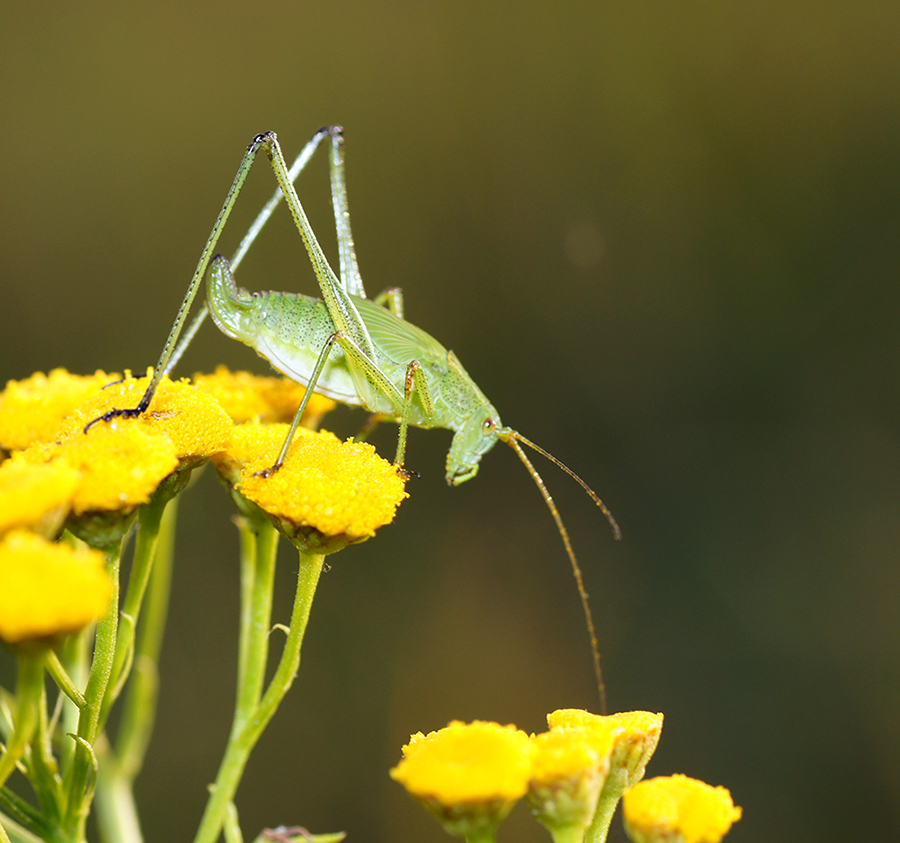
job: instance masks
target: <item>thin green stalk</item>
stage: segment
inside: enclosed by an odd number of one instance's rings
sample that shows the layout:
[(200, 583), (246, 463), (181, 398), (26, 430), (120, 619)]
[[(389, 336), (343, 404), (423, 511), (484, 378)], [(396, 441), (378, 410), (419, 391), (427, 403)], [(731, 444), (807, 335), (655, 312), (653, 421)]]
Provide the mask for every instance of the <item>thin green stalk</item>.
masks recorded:
[[(86, 687), (90, 670), (89, 657), (89, 650), (94, 638), (94, 629), (86, 628), (79, 633), (68, 637), (59, 648), (60, 661), (67, 675), (78, 690)], [(74, 734), (77, 730), (80, 711), (85, 704), (83, 693), (79, 690), (80, 705), (72, 705), (63, 703), (59, 721), (55, 726), (56, 733), (64, 735)], [(76, 741), (66, 739), (59, 750), (60, 764), (64, 782), (70, 779), (76, 753)]]
[(466, 843), (496, 843), (497, 837), (497, 826), (495, 825), (488, 828), (482, 829), (478, 831), (474, 831), (466, 834), (465, 839)]
[(583, 843), (585, 831), (583, 827), (578, 825), (569, 825), (561, 828), (551, 830), (551, 835), (553, 839), (553, 843)]
[(250, 753), (291, 685), (299, 667), (301, 646), (308, 621), (312, 602), (324, 562), (324, 554), (306, 554), (301, 550), (298, 581), (289, 631), (278, 667), (266, 691), (252, 712), (231, 735), (195, 838), (193, 843), (215, 843), (220, 834), (229, 804), (233, 799)]
[[(39, 803), (42, 812), (53, 824), (58, 826), (65, 803), (61, 780), (56, 760), (52, 752), (50, 726), (48, 721), (46, 688), (42, 684), (39, 711), (39, 721), (31, 742), (28, 777)], [(45, 664), (50, 661), (51, 650), (45, 656)]]
[(0, 841), (7, 841), (10, 843), (50, 843), (49, 838), (43, 838), (32, 833), (8, 818), (0, 816)]
[(119, 611), (119, 575), (121, 547), (116, 547), (109, 552), (108, 568), (113, 586), (113, 595), (106, 613), (98, 624), (94, 644), (94, 655), (84, 695), (86, 704), (80, 711), (76, 736), (77, 745), (70, 778), (65, 783), (68, 796), (68, 802), (64, 824), (67, 839), (74, 843), (81, 843), (84, 839), (84, 828), (92, 796), (88, 791), (88, 780), (97, 763), (91, 748), (99, 732), (101, 709), (112, 671), (116, 647)]
[[(143, 603), (143, 616), (137, 632), (132, 671), (122, 706), (122, 715), (113, 751), (104, 740), (99, 742), (97, 749), (101, 756), (96, 796), (98, 825), (102, 839), (107, 843), (141, 843), (143, 838), (133, 792), (133, 783), (142, 766), (156, 717), (159, 680), (158, 665), (170, 599), (177, 499), (171, 499), (156, 527), (156, 541)], [(140, 545), (136, 545), (136, 555), (141, 552)]]
[(45, 663), (48, 673), (62, 692), (80, 709), (85, 705), (84, 695), (79, 690), (54, 651), (50, 650), (46, 655)]
[[(258, 704), (263, 690), (268, 656), (268, 647), (278, 539), (278, 533), (274, 526), (268, 521), (252, 525), (245, 521), (241, 529), (242, 536), (242, 597), (239, 666), (235, 715), (232, 732), (239, 730)], [(247, 558), (243, 552), (251, 543), (244, 539), (244, 535), (253, 532), (252, 558)]]
[(128, 584), (120, 612), (121, 619), (109, 690), (104, 699), (99, 723), (104, 723), (112, 706), (120, 694), (133, 663), (136, 630), (144, 597), (151, 574), (163, 515), (171, 498), (169, 495), (157, 494), (152, 497), (148, 503), (139, 509), (137, 539)]
[(240, 827), (239, 817), (236, 807), (233, 802), (228, 804), (223, 830), (226, 843), (243, 843), (243, 836)]
[[(97, 819), (102, 840), (106, 843), (142, 843), (143, 839), (132, 789), (132, 782), (122, 775), (114, 758), (104, 751), (100, 756), (97, 787)], [(100, 745), (96, 749), (100, 753)]]
[(8, 788), (0, 788), (0, 818), (6, 825), (8, 831), (13, 831), (17, 828), (21, 827), (47, 843), (59, 839), (50, 822), (40, 811)]
[(177, 499), (173, 499), (166, 508), (159, 527), (157, 544), (143, 611), (143, 620), (138, 631), (132, 676), (122, 706), (122, 717), (116, 737), (115, 746), (120, 774), (130, 782), (136, 777), (142, 766), (156, 717), (159, 679), (158, 665), (166, 624), (170, 598), (177, 508)]
[(593, 820), (584, 837), (584, 843), (605, 843), (616, 808), (621, 797), (621, 790), (617, 788), (604, 788), (600, 795), (596, 811)]
[(254, 586), (256, 575), (257, 532), (247, 518), (240, 516), (234, 520), (239, 529), (240, 551), (240, 611), (237, 679), (237, 696), (239, 697), (244, 684), (250, 658), (249, 644), (250, 638), (249, 631), (252, 623)]
[(9, 739), (4, 753), (0, 758), (0, 787), (2, 787), (16, 768), (39, 724), (44, 680), (44, 659), (42, 653), (20, 653), (17, 659), (16, 702), (13, 731)]

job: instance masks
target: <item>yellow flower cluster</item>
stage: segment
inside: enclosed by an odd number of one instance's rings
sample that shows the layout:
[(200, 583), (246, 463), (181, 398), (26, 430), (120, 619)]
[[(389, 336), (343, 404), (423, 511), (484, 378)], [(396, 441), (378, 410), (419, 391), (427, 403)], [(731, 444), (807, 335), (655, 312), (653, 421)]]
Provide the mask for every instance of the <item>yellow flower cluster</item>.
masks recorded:
[(108, 374), (99, 370), (93, 376), (81, 376), (73, 375), (59, 367), (48, 374), (36, 373), (30, 378), (20, 381), (10, 380), (0, 395), (0, 449), (7, 451), (22, 450), (36, 443), (47, 443), (55, 441), (63, 420), (82, 404), (95, 395), (106, 385), (120, 377), (116, 374)]
[[(105, 427), (115, 433), (124, 428), (137, 427), (165, 435), (173, 443), (178, 460), (202, 460), (222, 449), (232, 426), (232, 421), (215, 399), (185, 381), (174, 382), (164, 376), (146, 412), (133, 419), (114, 418), (109, 423), (94, 425), (89, 432), (89, 437), (98, 428)], [(113, 409), (137, 407), (149, 381), (128, 375), (123, 381), (108, 386), (74, 409), (60, 426), (59, 434), (63, 437), (78, 436), (86, 425)], [(152, 370), (147, 370), (147, 378), (152, 374)]]
[[(366, 443), (342, 443), (331, 434), (314, 434), (300, 427), (283, 469), (266, 478), (254, 474), (273, 464), (288, 430), (285, 424), (261, 423), (260, 418), (290, 419), (304, 395), (303, 387), (281, 378), (259, 378), (220, 367), (213, 376), (197, 376), (197, 385), (163, 379), (147, 411), (134, 419), (118, 417), (84, 428), (110, 410), (138, 406), (148, 380), (129, 375), (118, 381), (101, 371), (90, 377), (73, 376), (61, 369), (18, 382), (11, 380), (0, 397), (0, 448), (17, 454), (0, 471), (0, 518), (0, 532), (18, 526), (51, 525), (43, 531), (51, 536), (60, 523), (51, 515), (67, 508), (78, 514), (99, 511), (129, 511), (146, 502), (162, 480), (179, 466), (191, 467), (213, 455), (232, 472), (244, 495), (270, 513), (300, 527), (356, 541), (373, 535), (378, 526), (389, 523), (405, 494), (403, 478)], [(307, 418), (319, 418), (334, 402), (314, 395)], [(254, 420), (235, 428), (234, 421)]]
[(16, 530), (7, 534), (0, 542), (0, 638), (8, 643), (31, 642), (35, 643), (78, 630), (98, 619), (105, 611), (112, 593), (112, 585), (105, 572), (103, 555), (85, 547), (73, 548), (67, 545), (52, 543), (32, 533)]
[[(291, 422), (306, 392), (304, 386), (287, 378), (256, 376), (244, 371), (232, 372), (220, 365), (212, 375), (194, 374), (193, 382), (201, 391), (210, 395), (217, 401), (236, 424), (254, 420), (262, 422)], [(303, 426), (315, 430), (323, 415), (335, 407), (335, 401), (315, 393), (311, 397), (304, 414)]]
[(514, 727), (479, 721), (467, 724), (455, 720), (445, 728), (427, 735), (417, 732), (403, 748), (404, 759), (389, 773), (433, 814), (449, 833), (469, 837), (482, 836), (500, 823), (519, 799), (527, 792), (531, 768), (532, 748), (528, 735)]
[[(244, 495), (277, 518), (327, 536), (339, 536), (341, 545), (371, 536), (377, 527), (389, 522), (405, 494), (402, 477), (367, 444), (342, 443), (333, 436), (300, 428), (284, 468), (267, 479), (253, 474), (274, 462), (287, 432), (286, 424), (262, 423), (258, 419), (288, 419), (294, 414), (304, 394), (303, 388), (283, 378), (261, 378), (220, 368), (213, 376), (198, 376), (198, 385), (163, 378), (147, 410), (136, 417), (100, 418), (111, 410), (138, 407), (149, 381), (126, 372), (124, 379), (100, 371), (84, 378), (59, 369), (20, 381), (10, 381), (0, 395), (0, 535), (23, 529), (52, 540), (58, 537), (64, 525), (95, 547), (111, 548), (130, 526), (137, 507), (147, 503), (168, 477), (167, 495), (174, 493), (193, 468), (215, 454), (219, 463), (234, 468)], [(316, 396), (311, 401), (306, 423), (317, 421), (334, 403)], [(32, 587), (23, 581), (9, 579), (0, 590), (16, 603), (18, 590)], [(65, 611), (57, 606), (48, 591), (48, 611), (55, 611), (63, 629), (69, 624)], [(257, 419), (235, 428), (235, 420)], [(79, 597), (70, 589), (74, 607)]]
[(392, 776), (412, 792), (422, 795), (440, 796), (441, 801), (449, 804), (489, 799), (516, 800), (525, 795), (531, 771), (532, 746), (528, 735), (512, 726), (480, 721), (467, 724), (454, 720), (444, 729), (426, 735), (419, 733), (411, 736), (409, 744), (403, 747), (404, 760), (392, 772)]
[(699, 780), (677, 774), (669, 777), (658, 777), (640, 782), (626, 793), (623, 800), (624, 819), (629, 836), (634, 843), (718, 843), (736, 821), (741, 818), (742, 810), (734, 805), (729, 791), (723, 787), (713, 787)]
[(608, 728), (617, 729), (612, 749), (608, 787), (613, 788), (620, 794), (643, 778), (646, 767), (656, 749), (661, 735), (663, 715), (642, 711), (622, 712), (601, 716), (578, 709), (560, 709), (548, 715), (548, 724), (552, 730), (586, 729), (589, 733)]
[(112, 408), (137, 406), (147, 381), (130, 377), (109, 383), (114, 377), (100, 371), (89, 377), (79, 377), (57, 368), (48, 376), (39, 373), (24, 381), (10, 381), (0, 397), (0, 446), (13, 456), (0, 467), (0, 502), (5, 502), (0, 519), (0, 531), (25, 526), (51, 538), (57, 534), (64, 518), (93, 513), (117, 513), (124, 516), (148, 501), (161, 482), (180, 466), (190, 467), (222, 448), (232, 423), (216, 402), (189, 385), (164, 379), (147, 413), (133, 419), (117, 418), (108, 423), (95, 423), (85, 436), (84, 427)]
[(163, 478), (170, 474), (178, 464), (174, 443), (164, 433), (136, 426), (129, 426), (121, 431), (100, 427), (91, 430), (87, 436), (71, 436), (52, 446), (35, 446), (20, 453), (19, 462), (29, 462), (37, 467), (58, 465), (69, 466), (78, 472), (78, 480), (71, 499), (71, 509), (76, 514), (94, 511), (129, 511), (141, 504), (146, 503)]
[[(390, 775), (437, 817), (450, 833), (477, 839), (493, 839), (493, 832), (518, 799), (524, 795), (535, 817), (551, 831), (555, 841), (581, 841), (588, 830), (601, 829), (589, 839), (604, 840), (609, 821), (623, 791), (634, 792), (659, 741), (663, 715), (639, 711), (600, 716), (581, 710), (565, 709), (548, 714), (549, 731), (529, 737), (514, 727), (477, 721), (470, 724), (455, 722), (436, 732), (414, 734), (403, 750), (404, 757)], [(712, 801), (695, 798), (691, 803), (693, 814), (685, 810), (680, 828), (684, 843), (717, 843), (740, 814), (740, 809), (725, 810)], [(652, 809), (640, 808), (655, 798), (651, 796), (635, 808), (635, 827), (645, 827)], [(660, 843), (664, 840), (682, 840), (676, 837), (632, 837), (638, 843)], [(713, 829), (721, 829), (719, 836), (696, 836), (701, 828), (707, 835)], [(719, 795), (728, 793), (722, 788), (708, 789)]]
[(298, 531), (312, 530), (326, 538), (343, 538), (352, 543), (373, 536), (377, 528), (391, 522), (400, 503), (407, 496), (404, 478), (391, 463), (377, 456), (372, 445), (350, 441), (343, 442), (330, 433), (298, 428), (284, 463), (275, 473), (264, 474), (275, 462), (288, 430), (288, 425), (249, 422), (234, 428), (225, 451), (214, 459), (220, 474), (246, 497), (275, 519), (290, 537)]
[(62, 460), (44, 464), (36, 464), (18, 455), (0, 464), (0, 535), (14, 528), (25, 528), (42, 535), (53, 536), (57, 534), (67, 514), (80, 478), (77, 470)]

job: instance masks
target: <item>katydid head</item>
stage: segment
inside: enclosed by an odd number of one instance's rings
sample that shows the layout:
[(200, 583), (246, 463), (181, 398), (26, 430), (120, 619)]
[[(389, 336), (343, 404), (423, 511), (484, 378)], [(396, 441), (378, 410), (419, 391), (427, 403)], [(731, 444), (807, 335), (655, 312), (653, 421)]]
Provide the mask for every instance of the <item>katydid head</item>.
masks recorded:
[(455, 433), (446, 459), (446, 477), (448, 484), (455, 486), (473, 478), (477, 473), (482, 456), (494, 446), (500, 437), (501, 425), (496, 409), (491, 404), (485, 404), (476, 410)]

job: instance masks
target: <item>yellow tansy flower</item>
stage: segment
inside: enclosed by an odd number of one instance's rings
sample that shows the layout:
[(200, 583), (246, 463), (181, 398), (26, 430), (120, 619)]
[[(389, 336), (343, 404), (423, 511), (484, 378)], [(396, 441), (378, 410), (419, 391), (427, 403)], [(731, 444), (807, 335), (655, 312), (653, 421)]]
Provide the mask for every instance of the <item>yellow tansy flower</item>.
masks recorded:
[(620, 792), (634, 784), (642, 778), (647, 765), (659, 742), (663, 721), (663, 714), (643, 711), (622, 712), (609, 715), (596, 715), (580, 709), (561, 709), (549, 714), (547, 720), (552, 730), (577, 727), (590, 729), (599, 728), (605, 731), (611, 726), (620, 728), (614, 735), (614, 744), (610, 764), (610, 786), (618, 783)]
[(495, 828), (508, 813), (516, 801), (526, 793), (531, 770), (532, 747), (528, 735), (512, 726), (502, 726), (496, 723), (476, 721), (470, 724), (454, 721), (445, 728), (427, 735), (415, 734), (403, 749), (404, 759), (389, 773), (440, 820), (448, 832), (459, 835), (476, 836), (486, 829)]
[(77, 631), (102, 616), (106, 609), (112, 593), (112, 586), (103, 568), (103, 556), (96, 551), (51, 543), (31, 533), (15, 530), (6, 535), (0, 543), (0, 638), (9, 643), (18, 643), (48, 639), (58, 635)]
[(77, 514), (96, 511), (129, 511), (148, 501), (162, 480), (178, 466), (175, 446), (171, 439), (163, 433), (133, 425), (124, 425), (119, 429), (97, 425), (86, 435), (80, 434), (69, 437), (57, 445), (36, 446), (22, 453), (22, 458), (37, 464), (61, 460), (79, 472), (79, 481), (72, 495), (72, 510)]
[(117, 379), (118, 375), (98, 371), (92, 376), (73, 375), (59, 367), (47, 375), (39, 372), (27, 379), (19, 381), (10, 380), (0, 395), (0, 448), (9, 451), (24, 449), (35, 443), (56, 441), (61, 422), (87, 400), (94, 396), (107, 384)]
[[(231, 420), (216, 400), (185, 381), (174, 382), (165, 376), (161, 381), (147, 411), (136, 418), (114, 418), (107, 422), (98, 422), (90, 429), (106, 427), (114, 431), (127, 426), (139, 426), (163, 433), (174, 442), (178, 458), (183, 461), (197, 462), (222, 449), (232, 426)], [(108, 386), (78, 407), (59, 428), (60, 438), (80, 434), (85, 426), (112, 409), (124, 409), (137, 407), (148, 385), (148, 380), (135, 378), (129, 374), (122, 382)], [(148, 369), (148, 378), (152, 373), (152, 369)]]
[[(193, 382), (201, 391), (215, 398), (235, 423), (257, 420), (263, 422), (291, 422), (306, 392), (305, 386), (285, 377), (259, 376), (243, 371), (231, 372), (227, 367), (219, 365), (212, 375), (194, 374)], [(303, 425), (314, 430), (324, 414), (335, 407), (335, 401), (315, 393), (311, 397), (304, 414)]]
[(79, 472), (62, 459), (48, 464), (32, 464), (17, 454), (0, 465), (0, 535), (14, 528), (26, 528), (50, 538), (57, 534), (68, 512), (72, 496), (80, 478)]
[(574, 729), (583, 729), (605, 743), (612, 729), (612, 750), (609, 756), (609, 770), (598, 801), (597, 811), (587, 833), (588, 839), (604, 840), (622, 792), (642, 779), (646, 766), (658, 745), (664, 716), (643, 711), (626, 712), (605, 716), (596, 715), (580, 709), (563, 709), (552, 712), (547, 718), (552, 732)]
[(234, 428), (225, 452), (214, 459), (221, 475), (247, 498), (280, 522), (285, 532), (312, 530), (325, 537), (355, 542), (374, 535), (376, 529), (392, 521), (398, 505), (407, 495), (404, 488), (405, 482), (393, 465), (377, 455), (373, 446), (363, 443), (343, 442), (329, 432), (314, 432), (298, 427), (284, 466), (266, 478), (258, 474), (274, 464), (288, 430), (287, 424), (265, 425), (252, 422)]
[(595, 813), (599, 796), (609, 770), (609, 759), (615, 736), (622, 728), (610, 724), (607, 728), (561, 728), (531, 737), (534, 748), (533, 770), (527, 799), (536, 818), (553, 832), (557, 840), (581, 840)]
[(678, 774), (642, 781), (625, 793), (623, 800), (624, 819), (627, 832), (633, 843), (718, 843), (742, 815), (742, 810), (734, 805), (729, 791), (723, 787), (713, 787), (699, 780)]

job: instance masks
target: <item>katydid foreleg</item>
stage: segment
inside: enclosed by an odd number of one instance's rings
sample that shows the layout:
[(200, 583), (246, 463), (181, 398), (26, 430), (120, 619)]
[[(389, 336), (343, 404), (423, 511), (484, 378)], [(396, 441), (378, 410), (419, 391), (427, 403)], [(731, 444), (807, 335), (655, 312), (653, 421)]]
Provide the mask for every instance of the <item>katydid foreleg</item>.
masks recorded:
[[(368, 377), (396, 403), (400, 398), (394, 386), (378, 368), (376, 363), (367, 358), (354, 342), (338, 331), (329, 336), (319, 354), (314, 368), (309, 377), (306, 391), (293, 420), (276, 462), (262, 473), (267, 476), (280, 468), (287, 456), (291, 442), (311, 396), (316, 387), (335, 344), (339, 346), (347, 357), (355, 361), (366, 373)], [(428, 385), (421, 366), (416, 359), (408, 364), (401, 410), (398, 417), (399, 423), (398, 441), (394, 464), (399, 470), (403, 467), (413, 395), (417, 394), (425, 412), (429, 416), (434, 414), (434, 406)]]

